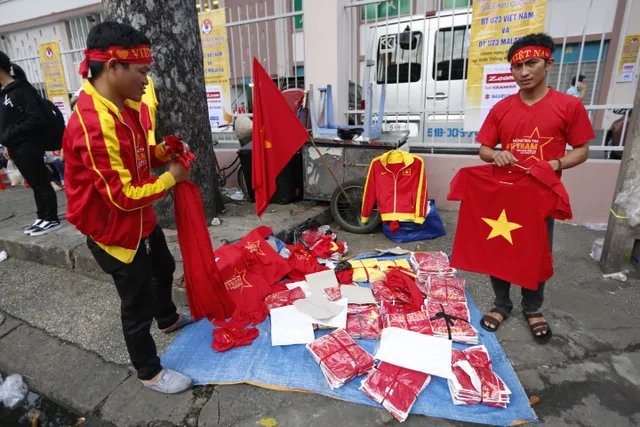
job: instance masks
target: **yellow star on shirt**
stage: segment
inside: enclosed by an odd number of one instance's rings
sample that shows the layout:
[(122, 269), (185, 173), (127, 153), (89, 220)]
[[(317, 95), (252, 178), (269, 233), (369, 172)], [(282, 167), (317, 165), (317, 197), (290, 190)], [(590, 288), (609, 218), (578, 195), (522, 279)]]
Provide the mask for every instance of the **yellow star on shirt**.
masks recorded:
[(491, 232), (488, 237), (487, 240), (500, 236), (504, 237), (509, 243), (513, 244), (511, 233), (511, 231), (522, 228), (522, 225), (513, 222), (509, 222), (507, 218), (506, 211), (503, 209), (498, 219), (497, 220), (486, 218), (482, 218), (483, 221), (488, 224), (492, 228)]

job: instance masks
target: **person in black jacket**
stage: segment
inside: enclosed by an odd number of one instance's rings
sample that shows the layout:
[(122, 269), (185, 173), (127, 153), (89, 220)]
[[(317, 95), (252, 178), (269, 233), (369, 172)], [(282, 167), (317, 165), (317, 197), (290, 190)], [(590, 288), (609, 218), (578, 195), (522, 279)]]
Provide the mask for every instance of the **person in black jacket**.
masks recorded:
[(39, 236), (58, 230), (61, 226), (57, 213), (58, 208), (56, 194), (50, 183), (49, 174), (44, 161), (44, 150), (40, 140), (47, 127), (46, 119), (41, 106), (40, 96), (35, 89), (26, 79), (24, 71), (15, 64), (11, 63), (9, 57), (0, 50), (0, 143), (9, 151), (9, 155), (24, 178), (33, 190), (37, 209), (37, 219), (32, 225), (25, 229), (25, 234), (33, 236)]

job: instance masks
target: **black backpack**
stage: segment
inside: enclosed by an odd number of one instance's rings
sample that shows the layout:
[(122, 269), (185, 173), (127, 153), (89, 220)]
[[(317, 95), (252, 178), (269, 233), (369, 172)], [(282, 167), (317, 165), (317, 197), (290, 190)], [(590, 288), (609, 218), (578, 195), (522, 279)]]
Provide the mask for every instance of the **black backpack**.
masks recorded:
[(42, 112), (47, 124), (46, 131), (42, 133), (42, 146), (45, 151), (56, 151), (62, 149), (62, 142), (65, 129), (65, 123), (63, 114), (53, 102), (40, 96), (39, 95)]

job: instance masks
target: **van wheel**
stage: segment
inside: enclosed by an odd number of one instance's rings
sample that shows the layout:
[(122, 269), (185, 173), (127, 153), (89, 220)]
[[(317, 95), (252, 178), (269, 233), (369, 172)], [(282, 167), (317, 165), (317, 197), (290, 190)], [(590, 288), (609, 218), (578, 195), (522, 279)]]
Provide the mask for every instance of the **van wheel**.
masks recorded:
[[(338, 187), (332, 194), (330, 205), (332, 216), (341, 228), (348, 232), (358, 234), (366, 234), (372, 232), (381, 226), (382, 221), (378, 210), (374, 209), (367, 223), (362, 223), (361, 219), (363, 194), (364, 195), (365, 180), (353, 180), (342, 183), (342, 188), (344, 192)], [(348, 196), (347, 200), (344, 193)]]

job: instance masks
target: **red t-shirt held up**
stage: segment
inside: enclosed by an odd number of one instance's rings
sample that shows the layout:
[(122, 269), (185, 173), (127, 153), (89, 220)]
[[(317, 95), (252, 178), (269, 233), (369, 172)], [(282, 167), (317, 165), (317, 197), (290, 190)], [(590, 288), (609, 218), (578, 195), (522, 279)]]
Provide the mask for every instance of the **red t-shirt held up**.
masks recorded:
[(559, 192), (518, 168), (499, 168), (492, 165), (461, 168), (451, 183), (448, 199), (462, 201), (453, 247), (450, 265), (454, 268), (493, 276), (528, 289), (537, 289), (539, 283), (548, 280), (553, 274), (553, 269), (546, 218), (571, 219), (571, 209), (567, 198), (559, 196)]
[(595, 138), (594, 132), (587, 113), (580, 99), (549, 88), (547, 95), (533, 105), (528, 105), (523, 102), (519, 93), (512, 95), (497, 103), (491, 110), (481, 128), (476, 139), (479, 143), (494, 148), (498, 143), (502, 143), (502, 150), (510, 151), (518, 161), (520, 165), (528, 168), (541, 159), (547, 161), (560, 158), (565, 155), (567, 143), (573, 147), (580, 146)]

